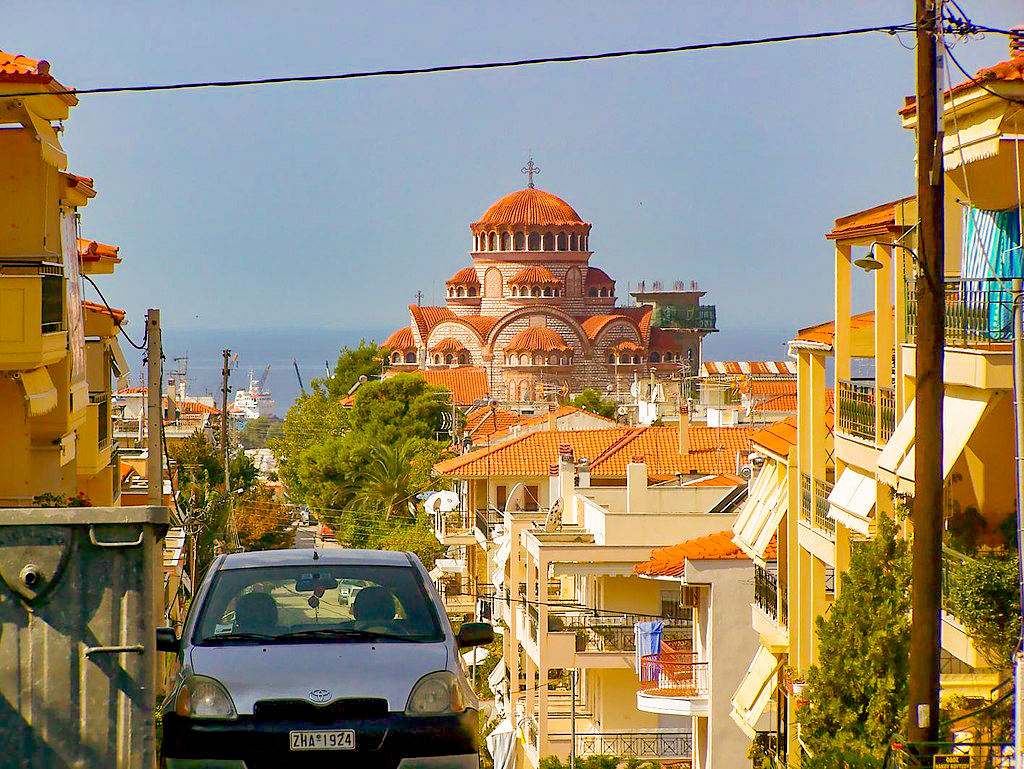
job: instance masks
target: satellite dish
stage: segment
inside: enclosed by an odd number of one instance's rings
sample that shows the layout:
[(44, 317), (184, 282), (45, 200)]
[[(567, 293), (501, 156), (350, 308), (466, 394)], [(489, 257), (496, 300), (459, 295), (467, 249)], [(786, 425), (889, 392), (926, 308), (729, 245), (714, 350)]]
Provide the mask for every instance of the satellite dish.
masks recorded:
[(630, 386), (630, 394), (635, 398), (639, 397), (639, 383), (634, 381)]
[(428, 496), (424, 504), (426, 511), (435, 515), (439, 513), (448, 512), (458, 509), (460, 502), (459, 496), (454, 492), (445, 490), (435, 492)]
[(549, 510), (544, 525), (545, 532), (552, 533), (557, 531), (562, 527), (561, 504), (561, 498), (554, 501)]
[(739, 469), (739, 473), (740, 477), (749, 482), (752, 477), (752, 467), (749, 465), (745, 465)]
[(628, 409), (624, 406), (619, 406), (616, 412), (620, 415), (626, 415), (628, 411)]
[(505, 512), (522, 511), (525, 507), (525, 486), (521, 483), (517, 483), (510, 491), (506, 501)]

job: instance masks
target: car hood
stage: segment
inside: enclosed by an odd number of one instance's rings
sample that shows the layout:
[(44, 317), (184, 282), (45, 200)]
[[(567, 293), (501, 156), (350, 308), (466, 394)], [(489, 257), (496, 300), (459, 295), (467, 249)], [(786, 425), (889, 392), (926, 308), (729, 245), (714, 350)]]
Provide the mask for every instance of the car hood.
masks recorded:
[(449, 658), (446, 643), (304, 643), (269, 645), (194, 646), (189, 650), (192, 673), (214, 678), (227, 687), (239, 715), (252, 714), (255, 701), (267, 699), (294, 699), (311, 701), (311, 692), (324, 689), (328, 694), (318, 696), (327, 701), (343, 698), (386, 698), (391, 712), (404, 710), (413, 686), (423, 675), (448, 668)]

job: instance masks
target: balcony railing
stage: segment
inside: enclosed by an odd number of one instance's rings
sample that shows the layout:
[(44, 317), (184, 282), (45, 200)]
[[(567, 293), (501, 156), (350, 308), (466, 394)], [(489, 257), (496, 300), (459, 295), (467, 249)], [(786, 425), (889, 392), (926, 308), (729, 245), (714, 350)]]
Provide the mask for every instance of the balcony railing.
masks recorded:
[(492, 529), (496, 526), (503, 523), (504, 519), (504, 513), (496, 508), (491, 507), (475, 511), (475, 524), (477, 528), (485, 538), (490, 539)]
[(642, 656), (641, 661), (639, 691), (651, 696), (686, 698), (700, 698), (708, 696), (709, 686), (708, 663), (697, 660), (697, 653), (671, 651)]
[(462, 535), (467, 534), (472, 530), (473, 522), (468, 511), (454, 510), (456, 511), (442, 512), (437, 513), (435, 517), (435, 530), (438, 536), (453, 535)]
[(785, 594), (779, 591), (777, 574), (755, 563), (754, 570), (754, 595), (755, 605), (780, 626), (784, 627), (788, 625), (788, 606)]
[[(652, 759), (689, 761), (692, 757), (693, 740), (691, 732), (667, 729), (661, 730), (654, 729), (643, 731), (608, 731), (597, 733), (578, 734), (576, 738), (576, 756), (601, 755), (612, 755), (627, 758)], [(569, 735), (550, 735), (553, 737)]]
[(813, 523), (814, 527), (825, 531), (833, 535), (835, 532), (835, 520), (827, 516), (829, 508), (828, 496), (831, 492), (833, 487), (833, 483), (816, 478), (814, 481), (814, 518)]
[(813, 494), (813, 487), (812, 480), (809, 475), (802, 473), (800, 479), (801, 497), (800, 516), (803, 521), (810, 524), (812, 520)]
[(837, 383), (838, 417), (838, 430), (844, 434), (874, 442), (876, 438), (876, 421), (875, 388), (873, 384), (869, 385), (840, 379)]
[(64, 331), (64, 290), (63, 271), (60, 267), (50, 265), (41, 265), (38, 270), (41, 277), (41, 333), (49, 333)]
[(97, 442), (100, 449), (106, 448), (110, 441), (110, 397), (108, 393), (102, 392), (90, 392), (89, 397), (90, 405), (97, 405)]
[[(1008, 343), (1012, 337), (1012, 313), (1013, 302), (1008, 280), (987, 279), (975, 280), (955, 278), (944, 280), (945, 326), (945, 337), (947, 346), (958, 347), (989, 347)], [(918, 312), (914, 281), (908, 281), (905, 285), (906, 301), (906, 336), (908, 341), (915, 342)]]
[(594, 610), (573, 607), (573, 609), (548, 611), (548, 632), (575, 632), (577, 641), (577, 651), (596, 652), (634, 652), (636, 648), (634, 625), (639, 622), (660, 621), (664, 623), (662, 644), (686, 642), (692, 639), (692, 621), (646, 615), (615, 613), (600, 613)]
[(895, 392), (892, 388), (878, 387), (879, 417), (876, 442), (880, 445), (887, 443), (891, 437), (895, 428), (896, 418)]

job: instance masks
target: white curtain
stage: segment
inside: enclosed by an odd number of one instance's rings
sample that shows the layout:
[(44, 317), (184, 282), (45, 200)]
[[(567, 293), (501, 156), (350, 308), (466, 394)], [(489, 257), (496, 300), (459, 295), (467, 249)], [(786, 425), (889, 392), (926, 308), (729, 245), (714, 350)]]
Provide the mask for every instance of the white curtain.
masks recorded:
[(67, 290), (66, 309), (68, 321), (68, 334), (71, 359), (71, 382), (78, 382), (85, 378), (85, 351), (84, 328), (81, 293), (81, 282), (78, 253), (76, 220), (73, 211), (62, 211), (60, 224), (61, 230), (62, 252)]

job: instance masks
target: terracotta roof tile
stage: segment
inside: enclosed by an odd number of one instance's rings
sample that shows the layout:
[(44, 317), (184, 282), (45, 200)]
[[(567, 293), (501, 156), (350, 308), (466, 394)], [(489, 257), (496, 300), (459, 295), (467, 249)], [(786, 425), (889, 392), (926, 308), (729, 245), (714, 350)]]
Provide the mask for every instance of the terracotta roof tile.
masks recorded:
[(526, 476), (548, 475), (549, 465), (558, 455), (558, 445), (566, 444), (573, 447), (575, 456), (591, 458), (591, 477), (625, 477), (626, 466), (634, 456), (642, 455), (648, 467), (649, 478), (668, 479), (680, 474), (713, 474), (736, 472), (736, 452), (748, 452), (751, 428), (711, 428), (690, 426), (690, 453), (684, 457), (678, 453), (678, 429), (673, 427), (615, 428), (599, 430), (565, 430), (533, 432), (503, 444), (448, 460), (435, 466), (437, 473), (459, 477), (477, 477), (489, 475)]
[[(794, 341), (801, 342), (813, 342), (823, 344), (830, 347), (834, 344), (835, 328), (834, 321), (828, 321), (818, 325), (800, 329)], [(851, 317), (851, 331), (874, 326), (874, 311), (869, 311)]]
[(446, 283), (446, 285), (480, 285), (478, 276), (476, 270), (472, 267), (464, 267), (454, 274)]
[(404, 351), (416, 349), (416, 344), (410, 327), (404, 327), (391, 334), (381, 346), (393, 351)]
[(621, 311), (620, 309), (616, 309), (614, 313), (592, 316), (579, 319), (582, 327), (587, 336), (591, 340), (595, 340), (608, 325), (614, 321), (625, 320), (637, 325), (637, 320), (634, 316)]
[(119, 252), (119, 248), (116, 246), (100, 243), (96, 241), (83, 239), (79, 238), (77, 242), (78, 246), (79, 256), (82, 261), (98, 261), (101, 259), (110, 259), (115, 260), (115, 263), (120, 263)]
[(550, 328), (528, 327), (514, 336), (506, 345), (504, 349), (504, 353), (531, 352), (559, 352), (572, 351), (572, 349), (557, 332)]
[(431, 330), (439, 323), (459, 317), (447, 307), (426, 307), (415, 305), (409, 305), (410, 314), (420, 333), (420, 337), (424, 340), (426, 340)]
[(785, 394), (777, 395), (759, 403), (754, 407), (755, 411), (768, 412), (796, 412), (798, 397), (796, 393)]
[(486, 368), (478, 367), (465, 367), (408, 372), (414, 375), (422, 376), (432, 386), (444, 388), (451, 393), (456, 405), (464, 406), (472, 404), (476, 401), (485, 398), (490, 393)]
[(653, 550), (649, 561), (633, 566), (634, 573), (649, 576), (667, 576), (684, 577), (685, 560), (743, 560), (749, 558), (733, 541), (733, 531), (717, 532), (670, 546)]
[(730, 473), (723, 473), (703, 477), (690, 481), (684, 482), (682, 486), (716, 487), (730, 487), (746, 485), (747, 480), (737, 475)]
[[(512, 434), (512, 427), (527, 428), (547, 422), (549, 414), (545, 413), (540, 415), (527, 418), (522, 417), (506, 429), (491, 436), (493, 440), (500, 440)], [(610, 428), (616, 426), (615, 420), (572, 406), (560, 406), (555, 413), (556, 425), (558, 420), (579, 413), (585, 413), (590, 420), (604, 421)], [(558, 428), (564, 430), (571, 430), (571, 428)], [(596, 428), (583, 428), (587, 430)]]
[(528, 225), (552, 225), (559, 226), (586, 225), (575, 210), (566, 202), (554, 195), (536, 188), (528, 187), (505, 196), (490, 206), (478, 221), (472, 224), (473, 231), (491, 226)]
[(748, 375), (752, 377), (765, 376), (796, 375), (796, 361), (707, 361), (701, 364), (701, 376), (717, 376)]
[(916, 199), (912, 196), (878, 205), (868, 209), (836, 219), (834, 228), (826, 234), (826, 238), (832, 240), (840, 240), (853, 237), (863, 237), (895, 232), (904, 228), (896, 224), (896, 210)]
[[(0, 83), (25, 84), (36, 84), (49, 86), (50, 90), (61, 91), (69, 90), (56, 81), (50, 73), (50, 64), (45, 60), (39, 60), (31, 59), (22, 55), (0, 51)], [(77, 98), (71, 93), (61, 94), (61, 98), (70, 105), (77, 104)]]
[[(758, 430), (751, 436), (751, 443), (757, 447), (761, 447), (780, 457), (786, 457), (791, 449), (797, 446), (798, 416), (792, 416)], [(834, 426), (834, 391), (831, 387), (824, 391), (825, 407), (825, 426), (826, 432), (831, 432)], [(761, 409), (769, 410), (762, 404)]]
[(62, 177), (69, 188), (77, 190), (90, 199), (96, 196), (96, 192), (93, 178), (78, 175), (67, 172), (61, 172)]
[[(1017, 56), (1008, 60), (999, 62), (994, 65), (978, 70), (975, 78), (983, 84), (995, 81), (1018, 81), (1024, 79), (1024, 56)], [(974, 80), (965, 80), (944, 92), (944, 99), (977, 86)], [(908, 95), (905, 99), (905, 106), (898, 111), (904, 117), (916, 114), (916, 98)]]
[(187, 400), (178, 402), (178, 407), (181, 413), (194, 414), (219, 414), (220, 410), (214, 407), (198, 401)]
[(100, 314), (107, 315), (114, 319), (117, 323), (121, 323), (124, 319), (126, 314), (124, 310), (113, 308), (108, 309), (105, 305), (83, 300), (82, 305), (83, 309)]
[(460, 319), (467, 323), (471, 326), (479, 333), (482, 338), (486, 337), (500, 318), (493, 316), (464, 316)]
[(593, 286), (613, 286), (615, 282), (606, 272), (596, 267), (588, 266), (587, 273), (585, 280), (584, 285), (588, 287)]
[(455, 353), (466, 351), (466, 347), (454, 337), (444, 337), (436, 342), (429, 348), (429, 352), (446, 353), (450, 352)]
[(520, 423), (523, 418), (521, 414), (496, 407), (485, 406), (474, 409), (467, 414), (464, 429), (464, 435), (472, 439), (474, 443), (478, 444), (486, 441), (496, 434), (504, 431), (514, 424)]
[(511, 285), (561, 285), (562, 281), (554, 276), (554, 275), (548, 268), (537, 265), (525, 267), (518, 272), (507, 282)]
[(753, 379), (741, 382), (739, 386), (739, 391), (753, 396), (762, 396), (795, 395), (797, 391), (797, 382), (795, 378), (790, 379), (778, 380)]

